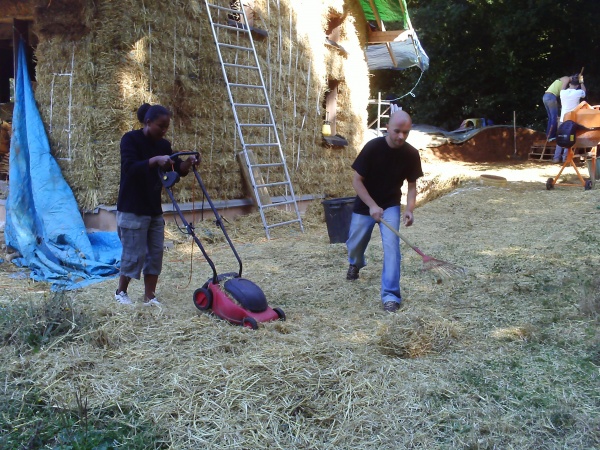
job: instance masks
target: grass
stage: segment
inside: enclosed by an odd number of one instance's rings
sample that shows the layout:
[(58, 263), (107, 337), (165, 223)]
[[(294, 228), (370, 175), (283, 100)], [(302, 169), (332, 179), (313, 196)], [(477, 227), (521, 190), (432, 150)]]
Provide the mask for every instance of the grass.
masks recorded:
[[(124, 446), (128, 448), (156, 448), (156, 436), (142, 424), (132, 427), (114, 419), (124, 414), (128, 423), (136, 422), (135, 413), (107, 409), (94, 411), (90, 410), (87, 399), (80, 386), (71, 384), (67, 386), (75, 400), (75, 408), (60, 404), (48, 403), (41, 385), (33, 377), (24, 380), (0, 393), (0, 448), (16, 448), (33, 449), (50, 447), (60, 449), (106, 449)], [(70, 345), (96, 328), (82, 307), (74, 305), (65, 292), (46, 293), (41, 301), (26, 304), (10, 303), (1, 308), (0, 329), (4, 349), (14, 351), (13, 363), (34, 354), (56, 346)], [(0, 377), (5, 380), (12, 378), (14, 365), (0, 368)]]
[[(381, 248), (376, 231), (367, 253), (369, 264), (355, 283), (345, 282), (346, 261), (344, 244), (329, 244), (319, 204), (307, 212), (306, 231), (267, 241), (253, 218), (227, 223), (244, 263), (244, 274), (263, 289), (271, 306), (284, 309), (288, 321), (264, 323), (255, 331), (233, 326), (211, 315), (194, 311), (190, 294), (211, 276), (206, 263), (183, 235), (170, 235), (176, 246), (167, 252), (158, 292), (165, 309), (117, 306), (112, 299), (115, 279), (66, 293), (50, 293), (45, 285), (14, 278), (19, 269), (3, 262), (0, 333), (3, 345), (0, 351), (0, 448), (200, 448), (399, 449), (591, 449), (600, 447), (600, 374), (599, 293), (600, 243), (592, 231), (600, 216), (597, 192), (569, 188), (543, 189), (548, 174), (539, 168), (535, 179), (520, 180), (526, 169), (510, 168), (507, 188), (487, 187), (466, 180), (454, 190), (417, 208), (415, 226), (402, 231), (425, 252), (468, 268), (465, 278), (439, 283), (420, 270), (421, 258), (403, 245), (402, 277), (404, 305), (398, 314), (383, 313), (379, 298)], [(235, 270), (236, 263), (223, 240), (215, 240), (206, 246), (220, 273)], [(142, 297), (141, 283), (135, 281), (130, 288), (132, 298)], [(249, 233), (246, 221), (259, 231)]]
[[(148, 424), (131, 427), (129, 423), (137, 421), (134, 414), (125, 414), (121, 411), (88, 411), (85, 399), (81, 399), (77, 409), (71, 410), (46, 404), (43, 399), (43, 393), (33, 385), (23, 396), (18, 398), (4, 398), (0, 413), (3, 423), (0, 439), (0, 447), (32, 449), (43, 448), (68, 449), (78, 449), (149, 448), (166, 448), (156, 443), (157, 436), (151, 432)], [(121, 419), (116, 420), (117, 415), (128, 421), (128, 425), (123, 424)]]

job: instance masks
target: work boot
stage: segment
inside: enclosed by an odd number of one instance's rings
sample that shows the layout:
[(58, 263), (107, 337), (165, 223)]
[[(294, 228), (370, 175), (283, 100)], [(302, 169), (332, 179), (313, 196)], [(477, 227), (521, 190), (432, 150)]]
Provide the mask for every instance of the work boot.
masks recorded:
[(385, 303), (384, 302), (383, 308), (386, 312), (393, 313), (397, 312), (400, 307), (400, 304), (394, 301), (389, 301)]
[(357, 280), (359, 277), (359, 271), (360, 269), (356, 266), (352, 264), (350, 264), (348, 269), (346, 278), (347, 280), (352, 281)]

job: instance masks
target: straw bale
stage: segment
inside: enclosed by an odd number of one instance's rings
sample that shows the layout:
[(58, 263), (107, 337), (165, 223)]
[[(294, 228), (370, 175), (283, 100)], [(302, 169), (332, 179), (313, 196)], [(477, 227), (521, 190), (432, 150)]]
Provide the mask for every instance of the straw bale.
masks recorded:
[[(208, 189), (216, 199), (244, 198), (243, 177), (234, 157), (241, 148), (204, 5), (197, 1), (165, 2), (128, 0), (116, 3), (103, 0), (91, 4), (81, 1), (70, 16), (85, 17), (86, 31), (74, 42), (71, 36), (56, 32), (41, 33), (36, 55), (38, 59), (38, 87), (36, 95), (47, 129), (52, 128), (51, 146), (83, 210), (116, 201), (115, 174), (119, 173), (118, 144), (123, 133), (139, 126), (134, 113), (143, 102), (160, 103), (173, 111), (172, 125), (168, 135), (176, 151), (199, 150), (206, 166), (201, 168)], [(287, 0), (256, 1), (253, 13), (256, 26), (269, 32), (266, 39), (255, 42), (259, 62), (295, 192), (299, 195), (340, 192), (352, 173), (349, 167), (361, 142), (368, 98), (368, 74), (360, 42), (364, 21), (356, 2), (310, 0), (299, 5)], [(338, 132), (350, 140), (349, 148), (333, 151), (323, 146), (320, 131), (325, 112), (322, 105), (328, 77), (343, 80), (339, 98)], [(344, 16), (342, 35), (348, 55), (327, 48), (322, 40), (329, 10)], [(227, 69), (229, 79), (258, 84), (257, 73)], [(178, 184), (182, 202), (192, 197), (192, 181), (189, 177)], [(220, 39), (233, 43), (240, 42), (240, 33), (221, 30)], [(53, 18), (51, 8), (39, 20), (42, 28), (65, 19)], [(274, 137), (257, 133), (247, 136), (248, 142), (273, 142)], [(241, 113), (244, 121), (265, 121), (264, 113)], [(263, 103), (259, 95), (250, 93), (239, 98), (246, 103)], [(249, 55), (237, 54), (238, 62), (250, 63)], [(265, 153), (265, 161), (272, 159), (274, 154)], [(73, 78), (56, 75), (73, 72)]]
[(34, 17), (36, 32), (45, 37), (59, 36), (66, 39), (74, 41), (79, 39), (90, 31), (92, 27), (92, 21), (94, 17), (96, 5), (93, 0), (54, 0), (50, 1), (42, 0), (37, 0), (33, 3), (38, 5), (34, 8)]

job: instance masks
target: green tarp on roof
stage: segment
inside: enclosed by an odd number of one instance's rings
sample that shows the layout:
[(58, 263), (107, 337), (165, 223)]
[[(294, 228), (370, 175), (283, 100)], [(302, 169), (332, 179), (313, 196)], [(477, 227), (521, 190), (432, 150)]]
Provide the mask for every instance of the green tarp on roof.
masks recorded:
[(367, 21), (372, 22), (377, 22), (373, 7), (377, 10), (378, 15), (387, 30), (408, 30), (404, 38), (387, 43), (370, 44), (365, 48), (369, 70), (392, 69), (401, 70), (416, 66), (423, 71), (427, 70), (429, 66), (429, 59), (421, 45), (415, 32), (412, 28), (408, 14), (406, 0), (359, 0)]
[[(396, 22), (402, 24), (402, 29), (408, 29), (407, 11), (406, 0), (372, 0), (378, 12), (380, 19), (384, 22)], [(359, 0), (363, 10), (364, 10), (365, 16), (368, 21), (376, 20), (374, 13), (369, 0)]]

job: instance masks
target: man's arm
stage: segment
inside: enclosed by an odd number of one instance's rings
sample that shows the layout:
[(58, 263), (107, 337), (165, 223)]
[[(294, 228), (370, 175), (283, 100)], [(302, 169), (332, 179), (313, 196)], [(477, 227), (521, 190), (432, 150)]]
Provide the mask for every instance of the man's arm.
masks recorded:
[(404, 222), (405, 226), (410, 226), (413, 224), (414, 220), (413, 212), (416, 205), (416, 199), (417, 195), (416, 182), (408, 182), (407, 185), (408, 189), (407, 190), (407, 202), (404, 214)]
[(369, 211), (370, 215), (375, 221), (379, 222), (383, 216), (383, 211), (372, 198), (368, 192), (364, 184), (364, 177), (363, 177), (355, 171), (352, 182), (352, 184), (357, 194), (362, 201), (369, 207)]

